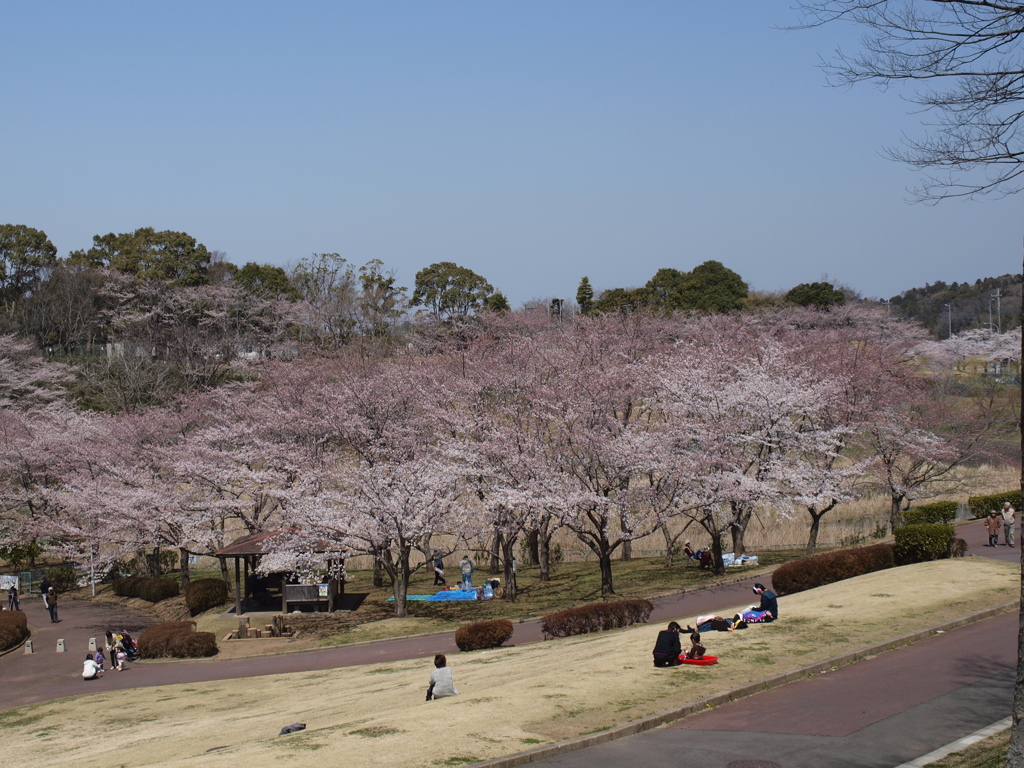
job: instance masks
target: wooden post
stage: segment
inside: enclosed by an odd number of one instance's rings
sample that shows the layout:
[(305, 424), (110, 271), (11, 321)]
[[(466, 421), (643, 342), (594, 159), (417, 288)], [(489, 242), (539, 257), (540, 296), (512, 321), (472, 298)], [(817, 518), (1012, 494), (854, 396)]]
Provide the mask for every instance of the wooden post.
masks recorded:
[(235, 556), (235, 610), (236, 616), (240, 616), (242, 612), (241, 607), (240, 567), (239, 558)]

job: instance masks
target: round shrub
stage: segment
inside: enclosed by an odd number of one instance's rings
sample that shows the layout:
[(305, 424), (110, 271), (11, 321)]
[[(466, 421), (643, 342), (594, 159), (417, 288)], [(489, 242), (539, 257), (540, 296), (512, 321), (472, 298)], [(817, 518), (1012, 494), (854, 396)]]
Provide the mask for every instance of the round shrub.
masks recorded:
[(946, 558), (952, 554), (956, 530), (950, 524), (928, 524), (906, 525), (894, 530), (895, 541), (894, 553), (897, 564), (903, 565)]
[(541, 618), (541, 630), (544, 638), (565, 637), (619, 628), (647, 621), (653, 609), (653, 603), (644, 599), (625, 599), (612, 602), (595, 603), (568, 609)]
[(214, 633), (194, 631), (195, 623), (191, 621), (180, 621), (160, 624), (148, 628), (139, 635), (138, 644), (140, 655), (145, 658), (175, 657), (180, 658), (196, 658), (212, 656), (218, 652)]
[(228, 594), (228, 586), (222, 579), (212, 578), (206, 578), (191, 582), (185, 591), (186, 604), (191, 616), (195, 616), (212, 608), (220, 606), (226, 602)]
[(0, 611), (0, 651), (6, 650), (15, 646), (27, 637), (29, 633), (26, 614), (21, 611), (6, 611)]
[(47, 570), (46, 576), (57, 593), (63, 593), (77, 588), (77, 578), (74, 572), (71, 568), (64, 566), (57, 566)]
[(505, 619), (498, 619), (473, 623), (462, 626), (457, 629), (455, 635), (455, 642), (461, 651), (468, 651), (499, 647), (512, 636), (514, 629), (512, 622)]
[(870, 546), (824, 553), (799, 559), (781, 566), (772, 574), (772, 582), (774, 589), (779, 595), (792, 594), (868, 573), (892, 568), (895, 562), (893, 545), (884, 543)]

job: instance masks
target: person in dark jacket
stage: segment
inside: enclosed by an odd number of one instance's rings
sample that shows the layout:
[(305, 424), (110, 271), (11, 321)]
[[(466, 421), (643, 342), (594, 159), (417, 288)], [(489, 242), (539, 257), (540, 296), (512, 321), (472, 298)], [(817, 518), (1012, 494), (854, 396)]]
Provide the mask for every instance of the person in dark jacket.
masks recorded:
[(760, 596), (760, 605), (752, 606), (739, 617), (749, 623), (764, 623), (773, 621), (779, 618), (777, 597), (775, 593), (760, 583), (756, 583), (753, 587), (754, 593)]
[(681, 645), (679, 636), (681, 628), (677, 622), (670, 622), (666, 630), (660, 631), (653, 652), (655, 667), (675, 666), (680, 664)]

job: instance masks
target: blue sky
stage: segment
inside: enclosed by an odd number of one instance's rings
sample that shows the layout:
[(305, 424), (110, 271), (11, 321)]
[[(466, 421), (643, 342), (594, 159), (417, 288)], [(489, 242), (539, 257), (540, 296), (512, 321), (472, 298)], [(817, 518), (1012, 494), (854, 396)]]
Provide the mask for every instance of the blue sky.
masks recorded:
[(785, 289), (826, 276), (871, 296), (885, 297), (927, 282), (969, 280), (1021, 270), (1023, 197), (944, 202), (936, 207), (906, 204), (914, 172), (881, 156), (882, 149), (921, 132), (921, 119), (896, 91), (829, 89), (817, 64), (837, 46), (856, 47), (858, 30), (840, 27), (797, 32), (778, 29), (799, 20), (786, 3), (755, 0), (724, 3), (668, 2), (343, 2), (13, 3), (5, 6), (0, 80), (7, 110), (1, 125), (0, 221), (44, 229), (62, 253), (90, 246), (92, 235), (150, 227), (186, 231), (239, 265), (249, 261), (287, 266), (315, 252), (338, 252), (357, 265), (379, 258), (411, 289), (416, 271), (436, 261), (454, 261), (484, 276), (514, 304), (557, 296), (571, 299), (583, 274), (598, 289), (642, 285), (661, 267), (689, 269), (708, 259), (720, 260), (759, 290)]

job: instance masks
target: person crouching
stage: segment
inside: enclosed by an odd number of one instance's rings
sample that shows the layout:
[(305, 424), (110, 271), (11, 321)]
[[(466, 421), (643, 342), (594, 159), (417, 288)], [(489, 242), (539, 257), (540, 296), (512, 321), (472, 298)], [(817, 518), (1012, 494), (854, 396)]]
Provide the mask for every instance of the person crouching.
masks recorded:
[(674, 621), (669, 623), (667, 629), (660, 631), (653, 651), (654, 667), (665, 667), (680, 665), (681, 644), (679, 636), (681, 629), (680, 625)]

